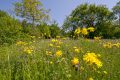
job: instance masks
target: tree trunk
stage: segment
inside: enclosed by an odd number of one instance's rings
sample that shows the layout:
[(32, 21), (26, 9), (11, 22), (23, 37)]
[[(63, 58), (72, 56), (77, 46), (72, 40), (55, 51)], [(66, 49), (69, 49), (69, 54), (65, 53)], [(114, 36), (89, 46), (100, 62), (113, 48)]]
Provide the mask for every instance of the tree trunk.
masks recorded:
[(35, 22), (34, 16), (33, 15), (32, 25), (34, 28)]
[(120, 12), (119, 14), (119, 26), (120, 24)]

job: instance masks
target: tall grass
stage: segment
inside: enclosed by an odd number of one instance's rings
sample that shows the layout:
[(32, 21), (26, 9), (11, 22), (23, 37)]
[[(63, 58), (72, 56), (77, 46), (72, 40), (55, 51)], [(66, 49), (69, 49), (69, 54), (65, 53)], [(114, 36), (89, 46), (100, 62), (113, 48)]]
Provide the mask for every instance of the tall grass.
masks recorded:
[[(120, 46), (118, 47), (113, 46), (112, 48), (103, 47), (103, 44), (107, 43), (108, 41), (112, 43), (116, 43), (120, 41), (104, 40), (99, 41), (82, 39), (76, 40), (70, 40), (66, 39), (66, 40), (61, 39), (57, 39), (59, 43), (53, 42), (50, 40), (36, 40), (27, 42), (20, 44), (14, 44), (10, 46), (4, 46), (0, 47), (0, 80), (88, 80), (92, 79), (97, 80), (119, 80), (120, 78), (120, 65), (119, 61), (120, 57)], [(103, 64), (104, 65), (100, 68), (99, 68), (95, 65), (90, 65), (83, 60), (83, 56), (88, 52), (93, 52), (96, 54), (100, 54), (100, 56), (99, 58)], [(71, 61), (74, 57), (77, 57), (79, 60), (79, 64), (75, 65), (72, 64)], [(56, 56), (56, 51), (58, 51), (58, 50), (62, 51), (62, 55), (58, 56)], [(29, 49), (32, 49), (31, 52), (30, 52), (23, 50), (27, 47), (29, 47)], [(74, 47), (76, 47), (80, 50), (77, 54), (77, 51), (76, 53)], [(51, 47), (50, 44), (53, 44)]]

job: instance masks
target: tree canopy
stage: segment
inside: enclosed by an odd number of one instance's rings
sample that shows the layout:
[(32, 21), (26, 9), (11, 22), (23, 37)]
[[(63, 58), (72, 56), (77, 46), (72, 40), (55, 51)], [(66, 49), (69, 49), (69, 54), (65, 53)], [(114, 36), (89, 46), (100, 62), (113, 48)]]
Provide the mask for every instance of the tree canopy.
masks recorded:
[[(74, 30), (78, 27), (82, 27), (80, 28), (85, 27), (87, 28), (88, 27), (93, 27), (95, 28), (97, 32), (96, 34), (98, 35), (103, 34), (107, 34), (105, 33), (104, 33), (108, 28), (109, 30), (108, 26), (109, 28), (109, 24), (111, 24), (112, 18), (112, 12), (110, 11), (109, 10), (106, 6), (102, 5), (88, 4), (83, 4), (79, 6), (76, 7), (78, 8), (75, 8), (72, 12), (66, 19), (64, 22), (63, 26), (63, 30), (68, 31), (66, 30), (72, 31), (76, 31)], [(102, 32), (104, 28), (104, 32), (101, 33), (101, 30)]]
[(119, 23), (120, 26), (120, 0), (113, 8), (113, 13), (117, 14), (118, 15)]
[(94, 27), (99, 23), (103, 23), (103, 21), (109, 20), (107, 19), (111, 17), (110, 16), (111, 12), (107, 9), (109, 8), (105, 8), (107, 7), (103, 5), (96, 6), (95, 4), (89, 4), (91, 5), (85, 4), (83, 4), (79, 6), (74, 10), (72, 12), (66, 19), (63, 25), (63, 28), (74, 27), (72, 28), (80, 26), (81, 27), (88, 27), (93, 26)]
[(16, 15), (28, 20), (29, 21), (31, 21), (34, 26), (35, 22), (40, 22), (48, 20), (49, 16), (48, 15), (48, 11), (44, 9), (43, 5), (42, 4), (39, 0), (21, 0), (23, 1), (14, 3), (15, 9), (14, 8)]

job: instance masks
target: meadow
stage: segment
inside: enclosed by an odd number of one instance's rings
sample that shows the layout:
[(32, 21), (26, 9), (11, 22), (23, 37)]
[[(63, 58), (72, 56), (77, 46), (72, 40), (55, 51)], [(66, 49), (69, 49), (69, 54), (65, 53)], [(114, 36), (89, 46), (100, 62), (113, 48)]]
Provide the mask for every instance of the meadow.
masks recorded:
[(18, 41), (14, 44), (10, 45), (5, 45), (0, 47), (0, 80), (120, 80), (120, 61), (119, 63), (120, 57), (120, 41), (119, 39), (113, 40), (104, 40), (82, 39), (82, 38), (74, 40), (74, 39), (61, 38), (59, 37), (55, 39), (41, 39), (37, 38), (37, 39), (33, 36), (31, 41)]
[[(80, 0), (79, 1), (75, 0), (57, 0), (55, 1), (51, 0), (50, 2), (46, 0), (2, 0), (1, 3), (5, 6), (0, 5), (0, 80), (120, 80), (120, 22), (120, 1), (111, 0), (110, 3), (99, 0), (96, 5), (96, 0), (88, 0), (84, 1)], [(116, 1), (116, 6), (115, 4)]]

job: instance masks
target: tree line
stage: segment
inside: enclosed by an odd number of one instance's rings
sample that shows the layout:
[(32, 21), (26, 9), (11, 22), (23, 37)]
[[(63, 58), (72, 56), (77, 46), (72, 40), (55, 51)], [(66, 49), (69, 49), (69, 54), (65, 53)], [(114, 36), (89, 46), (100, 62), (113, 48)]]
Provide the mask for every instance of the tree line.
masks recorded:
[[(56, 38), (58, 36), (66, 37), (70, 37), (75, 35), (74, 33), (75, 31), (78, 27), (83, 28), (95, 27), (95, 31), (91, 33), (88, 34), (86, 38), (93, 38), (96, 36), (102, 36), (102, 38), (120, 38), (120, 1), (116, 3), (116, 5), (110, 10), (104, 5), (86, 4), (82, 4), (78, 6), (73, 10), (69, 16), (67, 16), (62, 26), (60, 27), (56, 21), (50, 23), (49, 11), (51, 10), (46, 10), (43, 5), (39, 0), (22, 0), (18, 2), (15, 2), (14, 5), (14, 11), (15, 15), (19, 17), (18, 19), (9, 15), (7, 12), (0, 10), (0, 44), (7, 43), (14, 43), (15, 41), (24, 39), (26, 40), (31, 39), (31, 36), (33, 36), (46, 39), (52, 38)], [(21, 17), (22, 21), (20, 19)]]

